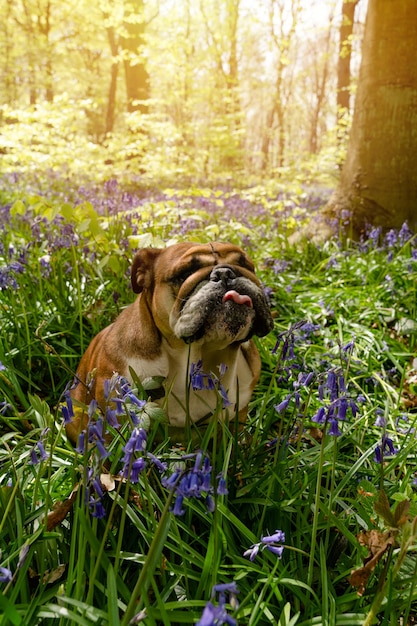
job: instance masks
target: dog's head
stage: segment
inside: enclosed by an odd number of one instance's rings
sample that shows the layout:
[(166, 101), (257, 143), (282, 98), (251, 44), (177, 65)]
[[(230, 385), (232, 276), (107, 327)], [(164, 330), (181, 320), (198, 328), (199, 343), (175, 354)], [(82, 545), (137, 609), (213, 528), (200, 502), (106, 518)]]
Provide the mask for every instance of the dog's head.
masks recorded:
[(165, 337), (174, 337), (189, 343), (196, 341), (213, 344), (219, 347), (245, 341), (254, 335), (263, 336), (272, 330), (273, 322), (267, 301), (260, 283), (254, 272), (254, 265), (241, 248), (228, 243), (212, 243), (208, 244), (180, 243), (164, 249), (143, 249), (136, 254), (132, 267), (132, 286), (135, 293), (142, 293), (147, 300), (156, 324)]

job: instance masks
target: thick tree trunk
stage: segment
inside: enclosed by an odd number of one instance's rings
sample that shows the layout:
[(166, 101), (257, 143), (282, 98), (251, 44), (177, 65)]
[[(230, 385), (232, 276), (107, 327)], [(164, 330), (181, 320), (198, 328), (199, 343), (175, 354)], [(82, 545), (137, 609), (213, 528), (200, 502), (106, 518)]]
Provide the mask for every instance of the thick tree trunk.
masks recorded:
[(317, 240), (327, 237), (333, 226), (332, 219), (346, 222), (349, 213), (353, 235), (358, 236), (369, 223), (386, 228), (399, 228), (406, 220), (411, 228), (417, 228), (417, 25), (415, 0), (369, 0), (368, 11), (365, 28), (360, 73), (346, 161), (343, 167), (339, 186), (317, 222), (311, 224), (308, 236)]

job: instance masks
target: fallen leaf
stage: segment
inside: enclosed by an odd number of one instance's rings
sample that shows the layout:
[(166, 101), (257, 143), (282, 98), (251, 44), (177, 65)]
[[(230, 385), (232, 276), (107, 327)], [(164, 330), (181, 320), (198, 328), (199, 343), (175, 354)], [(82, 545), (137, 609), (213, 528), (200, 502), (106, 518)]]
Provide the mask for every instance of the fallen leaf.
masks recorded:
[(391, 531), (384, 533), (374, 530), (359, 533), (358, 538), (360, 545), (368, 547), (368, 554), (364, 559), (364, 566), (352, 571), (351, 575), (348, 582), (353, 586), (358, 588), (356, 593), (360, 596), (363, 595), (370, 576), (377, 565), (389, 547), (395, 545), (396, 537), (396, 533)]

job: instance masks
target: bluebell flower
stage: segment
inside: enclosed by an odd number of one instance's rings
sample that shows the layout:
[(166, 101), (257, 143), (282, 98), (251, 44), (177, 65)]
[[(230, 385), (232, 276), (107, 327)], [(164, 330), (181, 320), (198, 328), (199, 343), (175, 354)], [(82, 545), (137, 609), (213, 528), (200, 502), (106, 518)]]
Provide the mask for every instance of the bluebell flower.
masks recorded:
[(82, 431), (79, 435), (78, 437), (77, 444), (74, 450), (80, 454), (84, 454), (85, 450), (86, 438), (86, 432)]
[(10, 569), (4, 567), (0, 567), (0, 583), (8, 583), (12, 581), (13, 577), (12, 573)]
[(324, 407), (320, 407), (316, 413), (311, 419), (312, 421), (317, 423), (322, 424), (325, 422), (326, 418), (326, 411)]
[(222, 474), (218, 477), (219, 479), (217, 489), (217, 494), (220, 495), (227, 495), (228, 493), (228, 491), (226, 485), (226, 480), (223, 474)]
[(215, 509), (215, 501), (211, 495), (209, 493), (206, 497), (205, 503), (206, 505), (207, 511), (210, 513), (214, 513)]
[(165, 472), (167, 469), (167, 463), (163, 462), (150, 452), (147, 452), (146, 455), (150, 460), (155, 467), (157, 468), (160, 473)]
[(182, 515), (185, 511), (183, 507), (184, 499), (195, 498), (205, 500), (208, 512), (213, 512), (214, 508), (214, 503), (213, 494), (226, 495), (227, 491), (226, 482), (224, 476), (220, 475), (216, 491), (212, 483), (212, 467), (208, 455), (200, 451), (196, 453), (188, 454), (182, 457), (183, 462), (194, 461), (193, 466), (187, 469), (176, 467), (170, 475), (162, 477), (162, 485), (167, 489), (174, 492), (176, 499), (172, 510), (175, 515)]
[(384, 432), (381, 439), (381, 443), (376, 446), (375, 450), (374, 461), (377, 463), (382, 463), (385, 458), (388, 457), (394, 456), (398, 453), (398, 449), (394, 445), (393, 440)]
[(66, 425), (70, 423), (74, 417), (74, 413), (72, 399), (68, 390), (64, 392), (65, 404), (61, 404), (61, 409), (63, 416), (65, 426)]
[(225, 364), (219, 364), (219, 376), (203, 371), (202, 366), (202, 361), (201, 359), (196, 363), (191, 363), (189, 376), (192, 389), (195, 391), (206, 390), (212, 391), (217, 389), (223, 401), (223, 407), (227, 407), (231, 404), (228, 398), (226, 389), (225, 388), (221, 381), (222, 376), (226, 373), (227, 367)]
[[(228, 600), (232, 608), (234, 609), (238, 608), (237, 595), (239, 591), (236, 583), (233, 582), (229, 584), (218, 584), (213, 587), (210, 601), (206, 603), (202, 616), (195, 626), (219, 626), (226, 624), (233, 626), (237, 624), (236, 620), (227, 613), (226, 606)], [(213, 601), (215, 597), (218, 593), (218, 602), (216, 606)]]
[(401, 228), (398, 234), (399, 241), (401, 246), (405, 244), (407, 241), (413, 237), (413, 233), (409, 227), (407, 222), (405, 221), (401, 227)]
[(274, 534), (265, 536), (264, 535), (261, 539), (262, 542), (266, 544), (271, 544), (279, 542), (285, 542), (285, 534), (284, 532), (280, 530), (276, 530)]
[(106, 443), (105, 438), (104, 425), (103, 420), (101, 417), (96, 420), (88, 425), (87, 431), (88, 439), (89, 443), (94, 443), (101, 459), (107, 458), (110, 455), (105, 446)]
[(266, 549), (277, 556), (277, 557), (281, 559), (284, 548), (285, 538), (285, 534), (282, 530), (277, 530), (271, 535), (263, 536), (259, 542), (253, 545), (247, 550), (243, 554), (243, 556), (247, 557), (253, 562), (260, 551)]
[(96, 474), (97, 468), (95, 470), (90, 467), (85, 469), (85, 505), (88, 506), (93, 517), (101, 518), (105, 517), (106, 512), (103, 503), (105, 493), (100, 480), (100, 476)]
[(279, 404), (275, 405), (274, 404), (274, 409), (280, 414), (284, 412), (287, 408), (291, 399), (292, 399), (292, 393), (289, 393)]
[(244, 552), (243, 555), (247, 557), (253, 562), (258, 554), (259, 551), (261, 546), (261, 543), (257, 543), (253, 545), (249, 549)]
[(329, 422), (330, 426), (328, 432), (329, 435), (334, 436), (340, 436), (341, 434), (341, 432), (338, 426), (338, 422), (337, 419), (330, 419)]
[(106, 512), (102, 502), (99, 498), (97, 499), (91, 498), (89, 504), (92, 516), (97, 518), (100, 519), (104, 518), (106, 516)]
[(141, 622), (145, 619), (147, 618), (147, 613), (145, 608), (138, 613), (130, 620), (129, 624), (137, 624)]
[(109, 425), (110, 426), (116, 430), (120, 428), (120, 424), (117, 419), (117, 417), (116, 410), (111, 408), (108, 406), (106, 409), (106, 420)]
[(384, 416), (382, 409), (377, 409), (376, 411), (377, 415), (374, 425), (377, 427), (385, 428), (386, 426), (386, 419)]
[(39, 441), (34, 445), (30, 452), (30, 459), (29, 464), (33, 465), (37, 465), (41, 462), (47, 460), (49, 456), (45, 449), (44, 445), (43, 440), (47, 433), (49, 429), (44, 429), (41, 434)]
[[(132, 482), (138, 482), (140, 473), (146, 468), (146, 462), (143, 456), (143, 454), (146, 448), (147, 436), (147, 432), (142, 428), (135, 427), (133, 430), (129, 439), (123, 448), (124, 455), (121, 460), (123, 464), (123, 467), (120, 473), (124, 478), (128, 479)], [(141, 454), (140, 458), (136, 458), (137, 453)]]
[(147, 465), (146, 461), (143, 457), (139, 457), (141, 458), (136, 459), (129, 465), (125, 464), (121, 472), (121, 474), (124, 478), (129, 479), (133, 483), (137, 483), (139, 480), (139, 475), (143, 472)]
[(200, 360), (196, 363), (191, 363), (189, 376), (190, 376), (191, 385), (193, 390), (201, 390), (206, 388), (205, 378), (206, 374), (202, 370), (202, 360)]
[(177, 516), (181, 516), (185, 514), (185, 508), (184, 510), (182, 506), (183, 504), (184, 496), (180, 494), (177, 494), (176, 497), (173, 509), (172, 510), (173, 514)]

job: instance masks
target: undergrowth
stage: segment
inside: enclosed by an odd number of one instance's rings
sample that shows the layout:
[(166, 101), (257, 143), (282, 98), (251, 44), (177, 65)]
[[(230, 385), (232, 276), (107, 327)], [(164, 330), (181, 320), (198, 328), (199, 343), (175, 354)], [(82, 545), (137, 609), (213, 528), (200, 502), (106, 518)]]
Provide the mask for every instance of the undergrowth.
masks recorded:
[[(1, 212), (0, 267), (0, 315), (2, 329), (0, 351), (0, 576), (2, 624), (148, 624), (329, 625), (408, 624), (417, 615), (415, 418), (417, 373), (415, 364), (417, 247), (408, 228), (386, 234), (371, 229), (362, 242), (330, 240), (322, 246), (288, 247), (286, 236), (317, 204), (317, 200), (300, 195), (293, 200), (257, 190), (246, 193), (168, 190), (153, 197), (139, 198), (125, 193), (120, 211), (115, 210), (110, 188), (102, 194), (84, 190), (84, 197), (66, 201), (38, 196), (4, 199)], [(159, 437), (165, 421), (141, 384), (132, 389), (121, 379), (113, 379), (111, 394), (119, 399), (119, 424), (103, 424), (112, 433), (111, 444), (96, 424), (75, 447), (67, 441), (63, 424), (73, 410), (67, 391), (79, 359), (92, 337), (132, 300), (128, 278), (130, 261), (136, 248), (182, 240), (209, 241), (217, 238), (242, 244), (253, 258), (268, 295), (275, 320), (275, 330), (258, 344), (264, 366), (243, 433), (231, 434), (220, 418), (223, 409), (220, 394), (218, 410), (196, 450)]]

